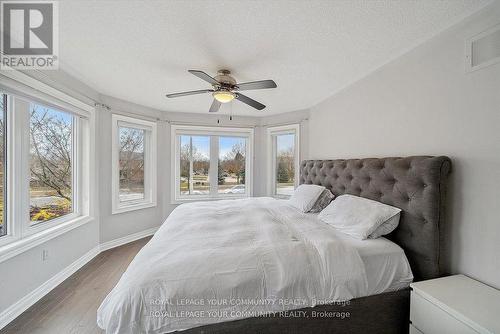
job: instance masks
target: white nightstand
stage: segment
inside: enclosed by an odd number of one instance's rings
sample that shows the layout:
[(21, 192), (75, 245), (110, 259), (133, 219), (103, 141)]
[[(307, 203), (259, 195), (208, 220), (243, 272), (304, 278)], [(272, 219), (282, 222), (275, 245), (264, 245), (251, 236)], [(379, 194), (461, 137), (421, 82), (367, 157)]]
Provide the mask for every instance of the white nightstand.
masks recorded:
[(500, 291), (467, 277), (463, 275), (455, 275), (436, 279), (412, 283), (410, 311), (410, 334), (427, 334), (500, 333)]

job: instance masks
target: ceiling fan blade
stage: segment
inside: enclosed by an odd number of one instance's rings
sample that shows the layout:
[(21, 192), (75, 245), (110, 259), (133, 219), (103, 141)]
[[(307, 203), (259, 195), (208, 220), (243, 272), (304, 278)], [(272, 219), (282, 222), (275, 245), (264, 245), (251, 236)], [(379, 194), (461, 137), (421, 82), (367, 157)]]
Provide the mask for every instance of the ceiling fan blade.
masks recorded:
[(202, 71), (196, 70), (188, 70), (188, 72), (198, 77), (203, 80), (208, 82), (213, 85), (220, 85), (220, 83), (214, 79), (214, 78)]
[(215, 99), (214, 99), (212, 104), (209, 110), (209, 112), (215, 112), (219, 111), (221, 104), (221, 102), (220, 102)]
[(168, 94), (165, 96), (168, 98), (172, 98), (184, 96), (200, 94), (205, 93), (213, 92), (214, 91), (210, 89), (206, 89), (204, 90), (188, 91), (184, 92)]
[(272, 80), (261, 80), (263, 81), (258, 81), (243, 83), (239, 83), (236, 85), (238, 90), (249, 90), (264, 89), (275, 88), (277, 87), (276, 83)]
[(242, 94), (237, 93), (236, 95), (236, 99), (258, 110), (263, 110), (266, 106), (246, 96)]

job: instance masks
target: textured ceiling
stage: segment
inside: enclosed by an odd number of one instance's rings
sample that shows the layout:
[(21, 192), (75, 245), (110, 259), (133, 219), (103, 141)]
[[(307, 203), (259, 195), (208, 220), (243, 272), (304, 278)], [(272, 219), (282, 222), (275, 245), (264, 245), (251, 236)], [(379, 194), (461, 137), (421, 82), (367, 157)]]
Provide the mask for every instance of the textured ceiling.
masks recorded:
[[(233, 105), (234, 114), (257, 115), (273, 114), (309, 108), (390, 60), (457, 22), (491, 2), (487, 0), (355, 1), (115, 1), (86, 1), (60, 1), (60, 50), (61, 68), (103, 94), (166, 111), (207, 112), (211, 102), (210, 94), (169, 99), (165, 98), (165, 93), (210, 88), (208, 84), (188, 73), (186, 69), (199, 69), (213, 75), (220, 68), (230, 69), (239, 82), (274, 78), (279, 88), (262, 91), (247, 91), (247, 95), (267, 105), (261, 113), (237, 101)], [(231, 107), (226, 105), (220, 112), (227, 113)]]

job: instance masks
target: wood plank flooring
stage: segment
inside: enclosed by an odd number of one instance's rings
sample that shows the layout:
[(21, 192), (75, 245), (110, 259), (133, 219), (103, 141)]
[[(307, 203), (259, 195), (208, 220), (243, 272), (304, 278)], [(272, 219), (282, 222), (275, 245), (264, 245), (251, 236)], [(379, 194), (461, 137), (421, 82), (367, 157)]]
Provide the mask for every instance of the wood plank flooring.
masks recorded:
[(0, 334), (59, 334), (84, 334), (105, 333), (96, 325), (96, 315), (97, 309), (104, 298), (115, 285), (138, 251), (149, 241), (150, 237), (148, 237), (101, 253), (22, 314), (2, 330)]

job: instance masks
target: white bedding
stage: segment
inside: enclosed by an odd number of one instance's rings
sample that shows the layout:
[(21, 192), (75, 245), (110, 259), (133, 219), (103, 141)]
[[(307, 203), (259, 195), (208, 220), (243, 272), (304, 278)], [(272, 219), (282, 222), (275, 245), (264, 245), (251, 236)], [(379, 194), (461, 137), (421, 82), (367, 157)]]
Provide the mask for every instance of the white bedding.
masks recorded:
[[(368, 284), (368, 295), (372, 295), (386, 292), (399, 290), (408, 287), (413, 280), (413, 275), (407, 258), (402, 248), (395, 243), (383, 237), (372, 239), (361, 240), (348, 235), (334, 229), (334, 234), (349, 246), (355, 248), (363, 261)], [(307, 213), (308, 216), (317, 217), (319, 213)], [(321, 221), (320, 224), (327, 224)]]
[[(359, 241), (343, 236), (326, 224), (321, 223), (314, 215), (303, 214), (283, 201), (266, 198), (243, 199), (185, 204), (176, 208), (151, 240), (137, 255), (114, 289), (107, 296), (99, 308), (97, 322), (108, 333), (165, 333), (215, 323), (262, 315), (268, 313), (314, 306), (318, 303), (345, 300), (398, 288), (392, 285), (398, 275), (405, 271), (391, 249), (390, 242), (384, 239)], [(374, 244), (384, 255), (374, 262), (370, 259), (370, 250), (351, 241)], [(379, 269), (377, 279), (367, 278), (367, 271), (373, 271)], [(398, 262), (399, 269), (391, 273), (391, 265)]]
[(348, 245), (356, 249), (364, 263), (368, 286), (368, 295), (372, 295), (386, 292), (399, 290), (408, 287), (413, 280), (413, 275), (407, 258), (402, 248), (393, 242), (383, 237), (375, 239), (359, 240), (338, 232), (336, 236), (340, 238)]

